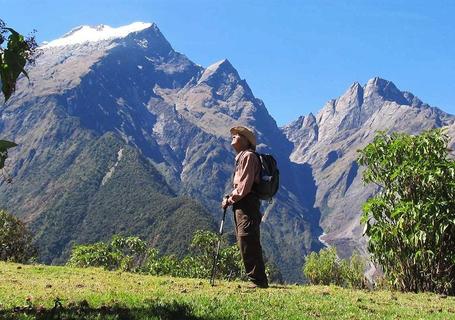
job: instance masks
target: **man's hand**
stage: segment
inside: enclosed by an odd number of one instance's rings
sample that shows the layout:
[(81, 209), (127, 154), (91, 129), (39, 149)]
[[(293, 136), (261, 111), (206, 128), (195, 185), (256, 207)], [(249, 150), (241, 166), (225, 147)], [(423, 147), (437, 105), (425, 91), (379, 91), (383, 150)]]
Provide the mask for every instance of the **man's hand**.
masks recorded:
[(227, 196), (223, 198), (221, 206), (222, 206), (222, 209), (226, 209), (229, 205), (228, 198), (228, 196)]

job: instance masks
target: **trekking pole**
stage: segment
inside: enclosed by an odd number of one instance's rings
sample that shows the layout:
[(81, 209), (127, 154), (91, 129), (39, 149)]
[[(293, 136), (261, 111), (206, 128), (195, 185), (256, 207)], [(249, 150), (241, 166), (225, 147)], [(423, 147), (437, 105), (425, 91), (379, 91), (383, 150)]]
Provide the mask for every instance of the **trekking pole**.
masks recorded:
[[(220, 247), (221, 241), (221, 237), (223, 233), (223, 230), (226, 212), (227, 208), (224, 208), (223, 211), (223, 216), (221, 221), (219, 233), (219, 237), (217, 245), (216, 253), (215, 253), (213, 262), (212, 273), (210, 284), (213, 286), (214, 286), (215, 277), (216, 273), (216, 266), (219, 254)], [(227, 198), (228, 196), (224, 197)]]

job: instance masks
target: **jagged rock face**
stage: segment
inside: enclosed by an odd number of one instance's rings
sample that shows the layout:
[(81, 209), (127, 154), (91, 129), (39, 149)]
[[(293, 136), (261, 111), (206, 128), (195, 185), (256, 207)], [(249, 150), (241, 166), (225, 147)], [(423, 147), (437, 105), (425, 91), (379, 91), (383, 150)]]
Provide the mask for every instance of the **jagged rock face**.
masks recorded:
[[(246, 81), (241, 79), (233, 66), (226, 59), (204, 69), (173, 50), (155, 24), (119, 37), (103, 38), (83, 43), (64, 40), (43, 47), (34, 67), (29, 70), (31, 85), (23, 78), (18, 83), (17, 92), (1, 110), (0, 128), (3, 138), (16, 141), (19, 145), (10, 155), (9, 165), (15, 182), (11, 185), (1, 184), (1, 201), (9, 211), (27, 221), (35, 233), (35, 239), (41, 250), (43, 262), (63, 262), (73, 244), (103, 240), (116, 233), (139, 235), (165, 252), (182, 254), (195, 229), (214, 229), (220, 217), (220, 199), (229, 191), (234, 162), (234, 153), (230, 145), (229, 127), (242, 123), (257, 131), (260, 152), (273, 152), (279, 163), (282, 185), (275, 202), (265, 209), (263, 235), (265, 254), (280, 267), (286, 279), (293, 281), (301, 279), (301, 268), (305, 254), (322, 246), (318, 241), (320, 212), (314, 208), (315, 192), (313, 176), (309, 165), (290, 162), (289, 158), (293, 147), (268, 113), (262, 101), (254, 97)], [(87, 28), (83, 27), (70, 32), (67, 37), (75, 37)]]
[(288, 139), (294, 143), (294, 149), (291, 155), (291, 160), (297, 163), (305, 163), (311, 166), (317, 186), (315, 205), (321, 210), (321, 224), (325, 233), (323, 238), (329, 245), (335, 245), (342, 257), (349, 256), (355, 248), (365, 253), (365, 240), (362, 236), (362, 227), (359, 222), (362, 204), (377, 191), (373, 185), (364, 185), (361, 178), (362, 170), (356, 162), (358, 151), (372, 141), (377, 131), (396, 131), (416, 134), (424, 130), (450, 125), (448, 132), (453, 138), (455, 117), (429, 106), (410, 93), (398, 90), (392, 82), (377, 78), (369, 80), (365, 86), (355, 83), (338, 99), (329, 101), (315, 117), (311, 114), (296, 121), (282, 128)]

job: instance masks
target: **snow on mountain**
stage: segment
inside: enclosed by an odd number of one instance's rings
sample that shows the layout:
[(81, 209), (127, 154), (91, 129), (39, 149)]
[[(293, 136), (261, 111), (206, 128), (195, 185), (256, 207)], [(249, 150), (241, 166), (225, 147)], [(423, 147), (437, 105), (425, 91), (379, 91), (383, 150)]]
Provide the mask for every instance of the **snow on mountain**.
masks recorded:
[(135, 32), (143, 30), (152, 26), (151, 23), (138, 22), (134, 22), (134, 23), (116, 28), (113, 28), (107, 25), (89, 26), (85, 25), (77, 27), (72, 30), (60, 38), (52, 41), (42, 46), (42, 48), (62, 46), (82, 43), (87, 42), (93, 42), (117, 38), (121, 38), (125, 37), (129, 34)]

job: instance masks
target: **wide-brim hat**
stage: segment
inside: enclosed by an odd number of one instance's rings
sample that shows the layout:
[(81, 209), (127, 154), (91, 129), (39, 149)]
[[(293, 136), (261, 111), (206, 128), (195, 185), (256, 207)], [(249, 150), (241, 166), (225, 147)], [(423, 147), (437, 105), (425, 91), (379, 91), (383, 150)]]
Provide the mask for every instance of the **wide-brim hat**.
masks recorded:
[(250, 143), (253, 147), (256, 147), (256, 137), (252, 130), (249, 129), (243, 126), (237, 126), (230, 129), (230, 131), (231, 135), (235, 134), (239, 134), (245, 137)]

